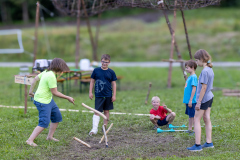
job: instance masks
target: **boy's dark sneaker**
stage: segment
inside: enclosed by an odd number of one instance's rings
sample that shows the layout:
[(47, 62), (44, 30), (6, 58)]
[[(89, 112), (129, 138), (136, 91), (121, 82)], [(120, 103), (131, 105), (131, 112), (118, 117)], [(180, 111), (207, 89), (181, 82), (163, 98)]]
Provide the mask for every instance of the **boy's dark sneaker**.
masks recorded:
[(158, 126), (155, 125), (153, 128), (153, 130), (157, 130)]
[(214, 148), (214, 147), (213, 143), (209, 143), (209, 145), (206, 141), (206, 143), (200, 146), (203, 148)]
[(202, 151), (202, 146), (200, 145), (198, 146), (195, 144), (191, 147), (186, 148), (190, 151)]

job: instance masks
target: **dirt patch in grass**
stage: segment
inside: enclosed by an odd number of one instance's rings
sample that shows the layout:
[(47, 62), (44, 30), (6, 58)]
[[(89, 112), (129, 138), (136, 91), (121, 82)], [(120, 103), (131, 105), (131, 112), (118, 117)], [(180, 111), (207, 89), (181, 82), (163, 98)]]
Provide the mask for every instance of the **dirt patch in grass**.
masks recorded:
[(102, 136), (102, 130), (97, 135), (90, 137), (90, 136), (84, 139), (77, 137), (92, 146), (89, 148), (82, 144), (74, 140), (72, 140), (70, 144), (60, 153), (56, 156), (50, 158), (53, 159), (94, 159), (98, 160), (105, 159), (103, 160), (118, 159), (125, 159), (127, 158), (132, 159), (140, 157), (144, 159), (158, 157), (156, 156), (163, 157), (168, 157), (174, 155), (178, 157), (185, 157), (189, 156), (189, 152), (187, 152), (185, 147), (179, 147), (180, 142), (181, 140), (176, 137), (174, 133), (166, 133), (162, 134), (160, 133), (156, 133), (156, 131), (148, 130), (141, 131), (141, 130), (131, 128), (125, 129), (119, 129), (119, 128), (109, 132), (108, 136), (109, 144), (108, 142), (109, 147), (107, 149), (104, 141), (100, 144), (99, 142)]

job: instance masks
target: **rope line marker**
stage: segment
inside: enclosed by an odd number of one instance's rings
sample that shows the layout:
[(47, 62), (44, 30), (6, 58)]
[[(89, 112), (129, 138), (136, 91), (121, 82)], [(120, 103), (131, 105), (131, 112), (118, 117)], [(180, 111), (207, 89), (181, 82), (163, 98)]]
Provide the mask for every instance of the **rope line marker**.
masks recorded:
[[(118, 115), (129, 115), (144, 116), (150, 116), (150, 114), (144, 114), (130, 113), (113, 112), (110, 112), (110, 114), (115, 115), (113, 114)], [(88, 111), (84, 110), (80, 111), (81, 110), (67, 109), (58, 109), (61, 111), (77, 112), (88, 113), (95, 113), (92, 111)], [(21, 109), (25, 107), (23, 106), (10, 106), (0, 105), (0, 107), (4, 108), (8, 108)], [(36, 107), (28, 107), (28, 109), (36, 109)]]

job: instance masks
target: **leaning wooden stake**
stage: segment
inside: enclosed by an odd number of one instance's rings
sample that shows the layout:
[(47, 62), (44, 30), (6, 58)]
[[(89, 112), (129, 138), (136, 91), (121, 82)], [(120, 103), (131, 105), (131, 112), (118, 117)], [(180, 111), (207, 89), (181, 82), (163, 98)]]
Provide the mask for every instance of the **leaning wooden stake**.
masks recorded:
[(191, 46), (189, 40), (187, 29), (187, 28), (186, 24), (183, 10), (181, 10), (182, 17), (185, 31), (186, 39), (188, 45), (189, 55), (191, 59), (193, 59), (191, 51)]
[(105, 129), (105, 126), (104, 125), (102, 126), (105, 138), (106, 147), (108, 147), (108, 143), (107, 136)]
[(149, 103), (148, 102), (148, 100), (151, 88), (152, 84), (150, 81), (149, 86), (148, 92), (146, 97), (145, 104)]
[(33, 59), (33, 68), (35, 63), (37, 51), (38, 41), (38, 32), (39, 18), (39, 8), (40, 4), (38, 0), (37, 3), (36, 12), (35, 27), (35, 33), (34, 44)]
[(86, 146), (90, 148), (91, 148), (91, 146), (85, 142), (75, 137), (73, 137), (73, 139)]
[[(82, 1), (78, 0), (78, 4), (77, 7), (78, 5), (77, 16), (77, 27), (76, 40), (76, 44), (75, 59), (75, 68), (78, 69), (79, 67), (79, 59), (80, 55), (79, 57), (80, 52), (79, 54), (80, 50), (80, 24), (81, 20), (80, 15), (81, 2)], [(76, 81), (75, 82), (76, 84)]]
[(88, 109), (101, 116), (106, 120), (108, 120), (106, 116), (100, 112), (90, 107), (83, 103), (82, 102), (82, 106)]
[[(172, 34), (171, 48), (170, 55), (170, 59), (173, 59), (174, 43), (175, 41), (175, 32), (176, 18), (176, 8), (174, 11), (173, 25)], [(174, 62), (169, 62), (169, 67), (168, 78), (168, 82), (167, 87), (170, 88), (171, 88), (172, 73), (172, 63)], [(175, 5), (177, 1), (175, 0)]]
[(93, 36), (90, 23), (89, 21), (89, 17), (87, 12), (86, 7), (84, 0), (81, 0), (82, 2), (83, 7), (85, 16), (86, 17), (86, 21), (89, 34), (91, 43), (92, 44), (93, 58), (94, 61), (97, 61), (97, 53), (95, 53), (96, 49), (96, 46)]
[(227, 89), (223, 89), (222, 92), (225, 93), (240, 93), (240, 90)]
[[(112, 123), (107, 130), (106, 133), (107, 134), (110, 130), (113, 125), (113, 123)], [(99, 142), (100, 144), (102, 142), (105, 136), (103, 134), (103, 136)]]
[[(188, 76), (184, 74), (185, 69), (184, 62), (180, 60), (182, 60), (182, 56), (181, 56), (177, 43), (175, 38), (174, 43), (175, 49), (177, 53), (178, 59), (178, 61), (179, 59), (181, 63), (181, 67), (184, 77), (184, 78), (186, 81), (188, 77), (186, 77)], [(170, 22), (167, 14), (165, 10), (163, 10), (163, 13), (165, 17), (166, 21), (167, 24), (171, 35), (173, 35), (174, 30), (173, 29)]]
[(229, 96), (240, 97), (240, 93), (223, 93), (223, 96)]

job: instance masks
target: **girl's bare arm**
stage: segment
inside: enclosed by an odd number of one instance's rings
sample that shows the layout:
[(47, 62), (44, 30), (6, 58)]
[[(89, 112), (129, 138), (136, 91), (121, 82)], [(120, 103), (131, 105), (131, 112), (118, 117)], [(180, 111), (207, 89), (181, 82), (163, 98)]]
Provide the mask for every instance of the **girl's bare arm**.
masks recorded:
[(207, 88), (207, 84), (202, 84), (202, 86), (198, 100), (198, 102), (201, 102), (205, 94)]
[(33, 81), (29, 90), (29, 95), (30, 97), (34, 97), (34, 95), (33, 91), (37, 83), (40, 79), (38, 76), (36, 76)]
[(67, 96), (63, 94), (57, 90), (57, 86), (56, 88), (50, 88), (51, 91), (53, 95), (58, 97), (66, 99), (70, 102), (74, 104), (74, 100), (75, 101), (72, 97)]
[(195, 108), (197, 110), (201, 109), (200, 108), (201, 103), (204, 96), (207, 88), (207, 84), (202, 84), (202, 86), (199, 97), (197, 103), (197, 104)]

